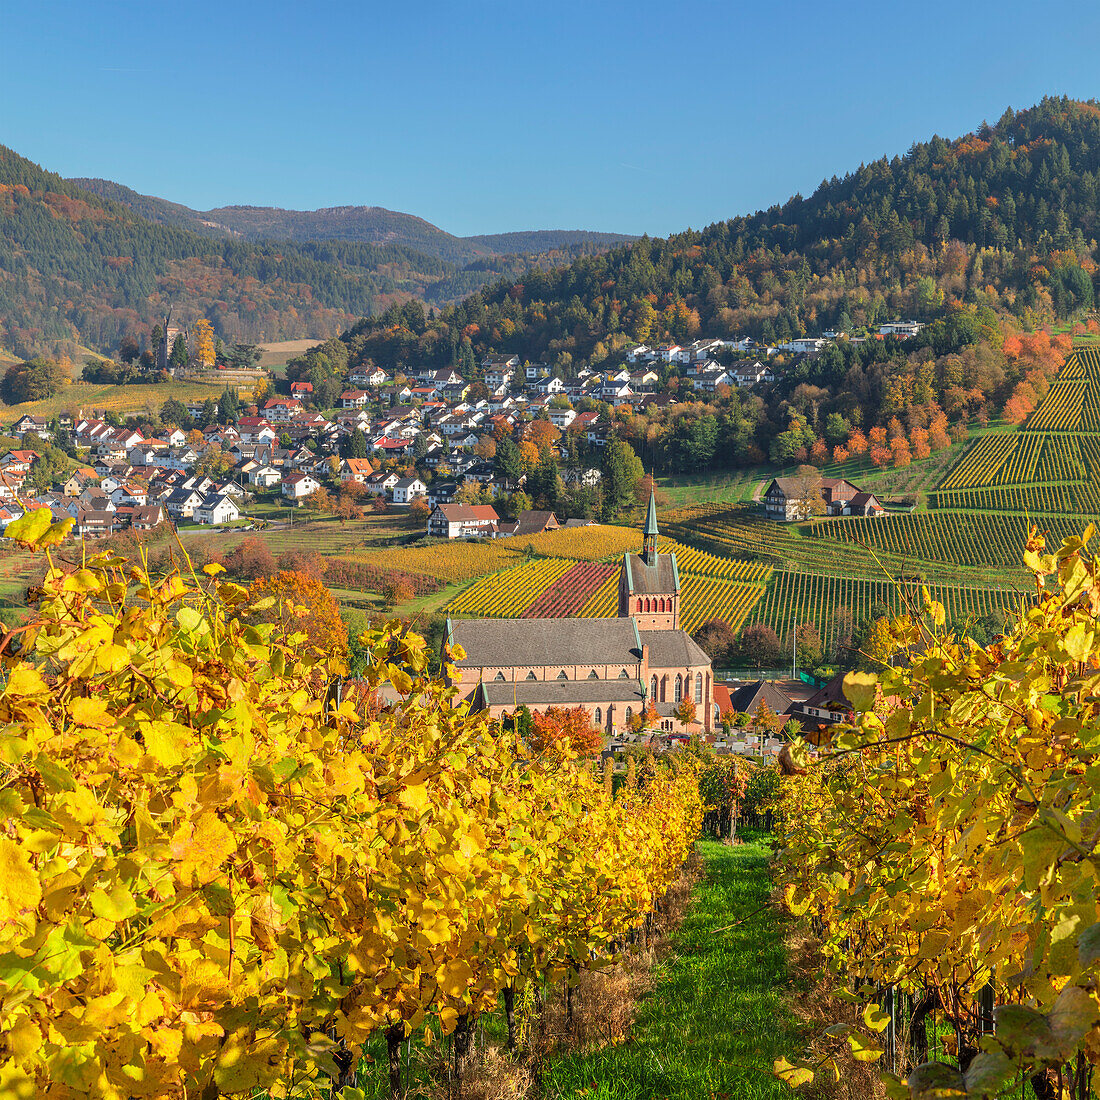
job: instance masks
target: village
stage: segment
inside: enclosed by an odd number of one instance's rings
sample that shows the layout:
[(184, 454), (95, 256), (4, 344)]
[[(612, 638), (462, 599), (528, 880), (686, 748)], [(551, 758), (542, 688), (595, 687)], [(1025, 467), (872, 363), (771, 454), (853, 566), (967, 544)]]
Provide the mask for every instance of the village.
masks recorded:
[[(265, 397), (227, 417), (215, 402), (169, 403), (155, 428), (79, 409), (52, 419), (26, 413), (7, 429), (25, 444), (0, 456), (0, 525), (16, 519), (28, 508), (49, 507), (56, 517), (72, 516), (78, 537), (99, 538), (128, 528), (148, 532), (163, 523), (240, 527), (250, 524), (249, 510), (259, 501), (290, 507), (319, 503), (334, 491), (352, 499), (352, 507), (416, 506), (427, 536), (450, 539), (535, 533), (559, 522), (552, 514), (526, 509), (508, 516), (494, 503), (523, 486), (524, 476), (508, 478), (486, 453), (485, 438), (541, 439), (539, 421), (572, 438), (575, 463), (561, 465), (564, 483), (596, 488), (602, 479), (601, 456), (615, 430), (606, 410), (625, 404), (638, 411), (708, 398), (728, 388), (749, 389), (776, 381), (779, 361), (818, 354), (839, 332), (773, 346), (758, 345), (752, 340), (699, 339), (687, 345), (630, 346), (621, 365), (597, 369), (585, 366), (569, 381), (547, 365), (522, 363), (517, 356), (486, 356), (474, 382), (452, 369), (411, 369), (395, 374), (374, 366), (349, 371), (335, 410), (316, 409), (310, 381), (290, 381), (287, 394), (269, 393), (264, 372), (228, 372), (225, 382), (261, 379)], [(764, 496), (768, 516), (782, 521), (808, 517), (822, 498), (829, 514), (882, 514), (878, 501), (846, 482), (806, 496), (805, 487), (779, 477)], [(74, 467), (48, 485), (30, 475), (42, 448), (28, 444), (28, 436), (58, 446), (68, 454)], [(904, 339), (919, 332), (919, 323), (899, 322), (881, 326), (878, 338)]]

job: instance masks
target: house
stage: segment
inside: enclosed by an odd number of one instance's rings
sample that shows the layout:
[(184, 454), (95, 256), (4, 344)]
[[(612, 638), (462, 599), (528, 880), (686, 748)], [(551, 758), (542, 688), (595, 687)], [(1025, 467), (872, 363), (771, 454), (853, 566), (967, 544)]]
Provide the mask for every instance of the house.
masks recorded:
[(366, 483), (373, 473), (373, 467), (369, 459), (348, 458), (341, 462), (340, 481), (355, 481), (361, 483)]
[(311, 382), (307, 381), (297, 381), (290, 384), (290, 390), (291, 396), (300, 400), (308, 397), (313, 394), (313, 386)]
[(362, 409), (368, 404), (370, 399), (369, 395), (366, 391), (359, 389), (350, 389), (340, 393), (340, 407), (344, 409)]
[(266, 418), (255, 416), (248, 416), (239, 418), (237, 425), (240, 440), (246, 443), (263, 442), (274, 442), (278, 437), (276, 432)]
[(419, 478), (415, 477), (399, 478), (392, 486), (392, 499), (395, 504), (409, 504), (413, 499), (423, 498), (427, 493), (427, 488)]
[(63, 485), (63, 494), (68, 497), (79, 497), (81, 493), (90, 487), (98, 484), (98, 479), (94, 471), (86, 467), (81, 467), (75, 471)]
[(873, 493), (863, 492), (857, 492), (849, 501), (842, 515), (867, 516), (881, 516), (886, 514), (885, 509)]
[(740, 388), (750, 387), (764, 381), (775, 380), (771, 369), (758, 361), (750, 363), (739, 363), (733, 366), (731, 370), (735, 384)]
[(548, 531), (559, 529), (560, 525), (552, 511), (529, 510), (521, 511), (513, 523), (501, 522), (499, 526), (499, 534), (511, 536), (530, 536)]
[(29, 471), (39, 456), (32, 450), (14, 450), (6, 453), (0, 460), (0, 470), (5, 474), (25, 474)]
[(654, 353), (646, 344), (639, 344), (631, 347), (626, 351), (626, 360), (631, 363), (652, 359)]
[(882, 324), (879, 329), (879, 334), (885, 336), (893, 336), (905, 339), (915, 336), (925, 327), (924, 323), (909, 321), (898, 321)]
[(100, 538), (108, 536), (115, 530), (115, 515), (111, 512), (88, 509), (81, 509), (76, 516), (75, 533), (83, 538)]
[(399, 479), (398, 475), (391, 472), (381, 472), (371, 475), (361, 482), (372, 495), (379, 496), (387, 495)]
[(494, 533), (499, 519), (495, 509), (488, 505), (438, 504), (430, 515), (428, 521), (428, 533), (433, 537), (453, 539), (453, 538), (485, 536)]
[(166, 511), (175, 520), (193, 518), (195, 509), (202, 505), (205, 496), (195, 489), (181, 487), (173, 490), (165, 500), (164, 505)]
[(449, 481), (447, 482), (435, 482), (428, 490), (428, 501), (433, 510), (437, 504), (451, 503), (459, 487), (457, 482)]
[(205, 498), (202, 502), (194, 511), (194, 518), (201, 524), (220, 524), (232, 522), (239, 518), (240, 512), (235, 502), (227, 496), (220, 494), (215, 494)]
[(320, 483), (307, 473), (301, 472), (294, 472), (282, 481), (282, 495), (297, 502), (321, 488)]
[(260, 464), (248, 471), (248, 481), (250, 485), (262, 489), (269, 489), (278, 486), (282, 480), (282, 475), (279, 470), (269, 465)]
[(164, 513), (162, 508), (158, 503), (153, 505), (139, 506), (134, 508), (131, 518), (131, 525), (134, 530), (152, 530), (164, 521)]
[(520, 364), (519, 358), (515, 355), (505, 357), (499, 356), (487, 356), (483, 359), (481, 364), (483, 371), (492, 372), (514, 371)]
[(780, 349), (799, 354), (813, 355), (819, 352), (829, 343), (824, 337), (804, 337), (790, 340), (779, 345)]
[(11, 430), (13, 435), (20, 436), (29, 431), (37, 435), (46, 442), (52, 440), (54, 434), (49, 430), (47, 418), (40, 416), (34, 416), (27, 414), (16, 421)]
[(270, 398), (263, 405), (263, 416), (271, 422), (287, 423), (303, 408), (301, 403), (298, 399), (276, 398)]
[(551, 407), (548, 411), (548, 416), (551, 423), (556, 427), (562, 430), (566, 429), (576, 419), (577, 415), (576, 411), (571, 408), (555, 408)]

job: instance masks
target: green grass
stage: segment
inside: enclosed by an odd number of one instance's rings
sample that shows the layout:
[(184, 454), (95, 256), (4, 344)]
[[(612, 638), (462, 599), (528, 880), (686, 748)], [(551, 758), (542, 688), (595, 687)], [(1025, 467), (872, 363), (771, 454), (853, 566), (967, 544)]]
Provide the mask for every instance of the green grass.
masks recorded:
[(792, 1057), (802, 1049), (803, 1035), (785, 1000), (788, 989), (782, 920), (767, 905), (770, 886), (767, 844), (757, 841), (732, 848), (709, 842), (699, 844), (705, 860), (705, 878), (696, 888), (686, 919), (672, 940), (674, 954), (659, 968), (655, 988), (643, 1001), (631, 1038), (623, 1044), (553, 1062), (543, 1076), (543, 1095), (550, 1100), (585, 1096), (589, 1100), (646, 1100), (653, 1097), (681, 1100), (726, 1096), (732, 1100), (765, 1100), (796, 1095), (769, 1074), (775, 1058)]

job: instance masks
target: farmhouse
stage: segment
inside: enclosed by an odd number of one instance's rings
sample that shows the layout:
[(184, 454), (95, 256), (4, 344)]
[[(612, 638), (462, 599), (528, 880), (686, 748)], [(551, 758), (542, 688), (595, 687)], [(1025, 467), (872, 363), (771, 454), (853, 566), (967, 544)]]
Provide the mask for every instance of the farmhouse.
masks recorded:
[(575, 618), (448, 620), (445, 637), (446, 646), (461, 645), (467, 656), (453, 664), (465, 695), (475, 707), (498, 717), (523, 705), (538, 711), (551, 706), (584, 707), (596, 726), (613, 735), (651, 703), (656, 707), (662, 729), (670, 731), (681, 726), (674, 714), (685, 698), (696, 705), (697, 719), (688, 729), (698, 732), (712, 728), (712, 672), (710, 659), (679, 625), (680, 582), (674, 554), (657, 553), (656, 503), (651, 495), (641, 554), (625, 553), (620, 568), (618, 618), (610, 619)]
[(428, 532), (432, 537), (453, 538), (489, 535), (495, 533), (499, 517), (494, 508), (486, 505), (438, 504), (428, 518)]
[(885, 510), (874, 494), (865, 492), (845, 479), (799, 476), (773, 478), (763, 496), (765, 511), (769, 518), (785, 522), (805, 520), (814, 515), (849, 516), (877, 516), (885, 514)]

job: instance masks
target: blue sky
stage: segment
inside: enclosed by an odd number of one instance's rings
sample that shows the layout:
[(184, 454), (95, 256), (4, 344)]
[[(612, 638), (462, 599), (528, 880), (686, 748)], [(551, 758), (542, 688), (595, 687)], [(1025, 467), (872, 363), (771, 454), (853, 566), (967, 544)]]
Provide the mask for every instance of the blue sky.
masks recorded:
[(1100, 4), (1067, 0), (1055, 5), (973, 2), (665, 2), (426, 0), (416, 3), (332, 0), (306, 3), (232, 1), (179, 3), (7, 2), (0, 27), (0, 142), (65, 176), (100, 176), (201, 209), (234, 203), (304, 208), (366, 203), (414, 213), (458, 235), (542, 228), (578, 228), (663, 235), (771, 205), (880, 155), (899, 153), (935, 132), (952, 137), (1050, 94), (1100, 98), (1095, 46), (1100, 28)]

